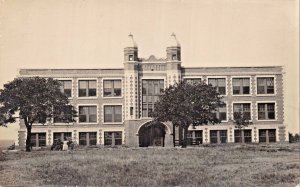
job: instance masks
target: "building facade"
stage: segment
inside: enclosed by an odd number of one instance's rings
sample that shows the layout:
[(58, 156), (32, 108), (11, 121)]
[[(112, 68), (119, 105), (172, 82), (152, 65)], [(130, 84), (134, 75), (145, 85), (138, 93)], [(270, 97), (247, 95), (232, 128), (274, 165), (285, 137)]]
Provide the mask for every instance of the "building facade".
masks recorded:
[[(241, 141), (255, 143), (284, 142), (288, 139), (284, 117), (283, 72), (283, 67), (279, 66), (245, 67), (183, 67), (181, 59), (181, 47), (174, 34), (171, 37), (170, 43), (166, 50), (166, 58), (157, 58), (152, 55), (147, 59), (139, 57), (137, 46), (130, 33), (128, 45), (124, 49), (124, 68), (114, 69), (20, 69), (20, 77), (30, 77), (34, 76), (49, 77), (60, 80), (62, 84), (62, 91), (68, 95), (71, 103), (78, 110), (78, 117), (74, 123), (63, 123), (55, 119), (45, 124), (34, 124), (32, 131), (32, 145), (37, 147), (50, 146), (55, 139), (71, 138), (79, 144), (84, 146), (99, 145), (156, 146), (173, 146), (173, 129), (170, 121), (157, 124), (152, 123), (151, 112), (162, 91), (170, 85), (180, 81), (196, 82), (201, 80), (213, 85), (224, 98), (226, 105), (215, 112), (216, 116), (223, 121), (219, 124), (198, 126), (194, 128), (190, 127), (188, 134), (189, 144), (232, 143)], [(234, 127), (234, 113), (242, 110), (252, 123), (241, 133)], [(24, 123), (20, 120), (19, 145), (25, 146), (26, 130)]]

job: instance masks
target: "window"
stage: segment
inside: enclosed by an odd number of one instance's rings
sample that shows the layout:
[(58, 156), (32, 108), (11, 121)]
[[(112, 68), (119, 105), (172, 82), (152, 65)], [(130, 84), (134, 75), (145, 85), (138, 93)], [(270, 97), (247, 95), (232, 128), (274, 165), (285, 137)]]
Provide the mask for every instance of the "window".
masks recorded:
[(268, 130), (269, 142), (276, 142), (276, 130), (274, 129), (270, 129)]
[(276, 129), (260, 129), (259, 132), (259, 142), (261, 143), (265, 143), (276, 142)]
[(214, 87), (215, 87), (218, 93), (222, 95), (226, 95), (226, 79), (224, 78), (208, 78), (208, 84), (210, 84)]
[(83, 123), (86, 122), (97, 122), (97, 107), (95, 106), (79, 106), (79, 122)]
[(54, 133), (53, 134), (53, 140), (57, 140), (60, 139), (61, 141), (68, 140), (70, 137), (72, 140), (72, 133), (70, 132), (56, 132)]
[(61, 84), (61, 92), (67, 95), (67, 97), (72, 97), (72, 81), (70, 80), (59, 80), (59, 81)]
[(245, 130), (235, 130), (234, 134), (235, 138), (235, 142), (238, 143), (238, 142), (241, 143), (251, 143), (252, 141), (251, 130), (247, 130), (243, 129)]
[(104, 97), (112, 97), (121, 96), (121, 80), (105, 80), (103, 81), (104, 87)]
[(87, 97), (96, 96), (96, 80), (80, 80), (79, 83), (79, 97)]
[(184, 81), (190, 84), (199, 84), (201, 82), (201, 78), (185, 78)]
[(198, 131), (188, 131), (187, 133), (187, 137), (188, 145), (197, 145), (202, 144), (202, 131), (200, 130), (196, 130)]
[(133, 107), (130, 107), (130, 114), (132, 117), (133, 113)]
[(258, 103), (258, 120), (274, 120), (275, 118), (275, 103)]
[(213, 112), (216, 118), (222, 121), (226, 121), (227, 120), (227, 116), (226, 103), (225, 105), (216, 109), (217, 110)]
[(120, 105), (108, 105), (104, 106), (104, 122), (122, 122), (122, 106)]
[(218, 131), (214, 130), (211, 130), (210, 133), (210, 143), (218, 143)]
[(54, 123), (65, 123), (72, 122), (73, 120), (73, 113), (72, 115), (73, 111), (71, 110), (73, 110), (72, 106), (64, 106), (60, 107), (54, 107)]
[(133, 61), (133, 55), (129, 55), (129, 61)]
[(122, 145), (122, 131), (117, 131), (119, 132), (104, 132), (104, 145), (109, 145), (113, 146), (118, 145)]
[(157, 102), (160, 96), (164, 89), (164, 80), (154, 80), (150, 79), (152, 80), (143, 80), (142, 83), (142, 116), (145, 117), (151, 117), (152, 115), (152, 110), (153, 112), (155, 102)]
[(172, 54), (172, 60), (177, 60), (176, 54)]
[(221, 130), (219, 131), (220, 137), (220, 143), (227, 143), (227, 130)]
[(235, 142), (238, 143), (243, 142), (241, 138), (242, 134), (242, 131), (238, 130), (235, 130), (234, 134), (235, 138)]
[(34, 147), (41, 147), (46, 146), (46, 133), (31, 133), (31, 146)]
[(274, 94), (274, 77), (260, 77), (258, 78), (257, 79), (257, 94)]
[(96, 145), (97, 143), (97, 132), (79, 132), (79, 145), (89, 146), (93, 145)]
[(250, 94), (250, 78), (234, 78), (232, 79), (233, 91), (233, 95), (237, 95)]
[(246, 119), (251, 120), (251, 104), (249, 103), (234, 103), (233, 105), (233, 109), (234, 115), (233, 117), (234, 119), (237, 114), (238, 116), (238, 113), (242, 113)]
[(267, 134), (266, 136), (267, 130), (259, 130), (259, 142), (263, 142), (262, 143), (267, 141), (266, 138)]
[(251, 143), (252, 141), (252, 134), (251, 130), (246, 130), (242, 131), (244, 132), (244, 142), (247, 143)]
[(227, 130), (211, 130), (210, 133), (210, 143), (227, 143)]

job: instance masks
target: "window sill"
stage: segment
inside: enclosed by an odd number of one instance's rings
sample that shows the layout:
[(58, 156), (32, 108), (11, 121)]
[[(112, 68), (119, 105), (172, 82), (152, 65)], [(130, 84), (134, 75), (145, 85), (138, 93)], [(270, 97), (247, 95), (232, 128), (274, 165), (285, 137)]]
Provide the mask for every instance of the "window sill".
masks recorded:
[(115, 99), (119, 98), (120, 99), (124, 97), (122, 96), (103, 96), (103, 99), (111, 99), (111, 98)]
[(79, 97), (78, 95), (77, 99), (81, 100), (79, 99), (98, 99), (98, 97), (96, 96), (91, 96)]
[(139, 119), (144, 120), (152, 120), (154, 118), (150, 117), (142, 117)]
[(81, 124), (98, 124), (98, 122), (78, 122), (79, 126)]
[(123, 122), (103, 122), (103, 125), (123, 125)]
[(267, 119), (259, 120), (257, 119), (258, 122), (269, 122), (267, 121), (272, 122), (278, 121), (275, 119)]
[(56, 125), (60, 126), (65, 125), (74, 125), (74, 123), (68, 123), (58, 122), (56, 123), (52, 123), (52, 125)]
[(248, 97), (253, 95), (251, 94), (232, 94), (232, 96), (248, 96)]
[[(247, 122), (253, 123), (252, 122), (254, 121), (252, 119)], [(234, 125), (235, 124), (235, 120), (233, 120)]]
[(32, 126), (49, 126), (47, 125), (52, 123), (44, 123), (46, 124), (38, 123), (33, 123)]
[(272, 96), (276, 96), (276, 94), (256, 94), (256, 96), (261, 96), (265, 97)]

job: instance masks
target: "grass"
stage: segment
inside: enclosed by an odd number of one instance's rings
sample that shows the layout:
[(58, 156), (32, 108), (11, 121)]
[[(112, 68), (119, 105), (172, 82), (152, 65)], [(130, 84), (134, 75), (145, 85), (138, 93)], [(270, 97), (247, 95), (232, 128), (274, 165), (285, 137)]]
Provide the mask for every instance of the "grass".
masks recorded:
[(46, 150), (27, 153), (22, 151), (3, 154), (0, 159), (0, 186), (39, 186), (43, 185), (94, 186), (228, 186), (232, 187), (251, 186), (294, 186), (299, 183), (300, 175), (300, 149), (299, 144), (287, 144), (281, 145), (277, 144), (263, 145), (238, 145), (207, 146), (183, 149), (179, 148), (105, 148), (83, 149), (71, 153), (59, 151), (53, 152)]

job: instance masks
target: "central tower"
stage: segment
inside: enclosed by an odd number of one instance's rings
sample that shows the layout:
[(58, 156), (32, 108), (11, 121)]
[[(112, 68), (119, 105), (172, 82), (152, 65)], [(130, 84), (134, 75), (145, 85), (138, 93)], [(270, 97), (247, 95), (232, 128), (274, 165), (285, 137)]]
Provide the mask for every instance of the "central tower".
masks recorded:
[[(181, 80), (181, 47), (174, 32), (169, 39), (168, 45), (166, 49), (166, 58), (157, 58), (153, 55), (146, 59), (144, 58), (139, 58), (138, 53), (138, 47), (134, 39), (132, 34), (128, 34), (128, 42), (124, 50), (124, 79), (123, 83), (124, 89), (124, 113), (125, 119), (124, 123), (125, 127), (125, 141), (127, 145), (136, 146), (141, 146), (158, 145), (163, 146), (172, 144), (172, 138), (170, 128), (171, 130), (171, 125), (169, 123), (165, 123), (152, 128), (147, 128), (152, 125), (151, 113), (154, 109), (154, 104), (159, 98), (159, 96), (165, 88)], [(156, 133), (153, 131), (159, 131)]]

